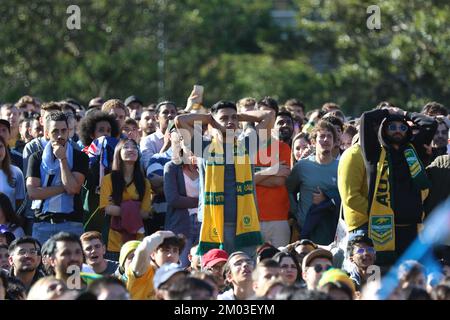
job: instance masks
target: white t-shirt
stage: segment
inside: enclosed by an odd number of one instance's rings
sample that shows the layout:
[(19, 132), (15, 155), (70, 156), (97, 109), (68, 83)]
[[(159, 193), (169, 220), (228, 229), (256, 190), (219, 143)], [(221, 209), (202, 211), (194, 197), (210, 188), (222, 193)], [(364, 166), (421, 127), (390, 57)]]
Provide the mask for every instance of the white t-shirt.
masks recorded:
[(164, 144), (164, 135), (159, 128), (154, 133), (144, 138), (140, 142), (140, 150), (142, 155), (141, 160), (143, 167), (146, 172), (150, 160), (153, 155), (159, 153), (162, 148)]
[(12, 174), (13, 178), (13, 186), (9, 185), (7, 177), (4, 171), (0, 169), (0, 192), (4, 193), (10, 199), (14, 212), (16, 209), (16, 200), (23, 200), (25, 197), (25, 188), (24, 177), (22, 172), (17, 166), (11, 165)]
[(217, 296), (217, 300), (236, 300), (233, 289), (230, 289), (224, 292), (225, 293), (220, 294)]
[[(187, 175), (183, 172), (185, 182), (186, 194), (189, 197), (198, 198), (199, 194), (199, 180), (198, 176), (195, 180), (193, 180)], [(193, 215), (198, 213), (198, 207), (194, 208), (190, 208), (188, 209), (189, 213), (189, 215)]]

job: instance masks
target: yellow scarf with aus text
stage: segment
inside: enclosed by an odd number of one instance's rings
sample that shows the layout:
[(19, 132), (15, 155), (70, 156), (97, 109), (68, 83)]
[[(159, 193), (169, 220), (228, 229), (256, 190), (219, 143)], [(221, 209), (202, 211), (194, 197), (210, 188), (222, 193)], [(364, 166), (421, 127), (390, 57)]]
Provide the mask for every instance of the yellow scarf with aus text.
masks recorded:
[[(200, 240), (197, 253), (202, 255), (211, 249), (216, 248), (224, 249), (224, 191), (225, 155), (223, 151), (223, 144), (213, 139), (209, 147), (209, 155), (206, 160), (205, 177), (205, 185), (203, 199), (203, 220), (200, 235)], [(254, 188), (252, 172), (252, 168), (248, 151), (243, 143), (234, 143), (234, 161), (236, 181), (237, 211), (236, 232), (234, 242), (236, 249), (244, 247), (262, 244), (262, 239), (254, 194)]]
[[(370, 208), (369, 217), (369, 236), (373, 241), (376, 251), (395, 251), (395, 229), (393, 205), (394, 200), (391, 193), (392, 189), (392, 185), (390, 179), (391, 164), (387, 152), (383, 146), (381, 150), (380, 158), (377, 164), (377, 175), (373, 198)], [(424, 167), (417, 155), (416, 149), (409, 143), (404, 152), (405, 158), (409, 168), (410, 173), (414, 183), (421, 192), (422, 202), (428, 195), (429, 182), (426, 175)]]

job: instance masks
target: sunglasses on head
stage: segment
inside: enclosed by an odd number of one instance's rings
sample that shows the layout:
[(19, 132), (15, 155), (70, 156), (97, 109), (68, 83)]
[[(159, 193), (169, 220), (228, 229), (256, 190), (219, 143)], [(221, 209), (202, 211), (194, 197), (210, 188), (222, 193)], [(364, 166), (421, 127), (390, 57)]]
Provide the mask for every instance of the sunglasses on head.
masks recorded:
[(392, 124), (389, 124), (387, 128), (388, 128), (389, 131), (398, 131), (405, 132), (409, 129), (408, 128), (405, 124), (396, 125), (398, 124), (390, 123)]

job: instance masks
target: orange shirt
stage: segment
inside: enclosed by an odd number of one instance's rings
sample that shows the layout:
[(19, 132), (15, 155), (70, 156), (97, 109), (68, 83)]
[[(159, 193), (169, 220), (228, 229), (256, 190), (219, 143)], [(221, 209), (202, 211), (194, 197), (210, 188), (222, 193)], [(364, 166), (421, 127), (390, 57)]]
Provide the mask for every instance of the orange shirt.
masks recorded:
[[(287, 220), (290, 206), (287, 189), (284, 185), (276, 187), (267, 187), (259, 185), (256, 185), (256, 193), (258, 205), (260, 221), (264, 221)], [(273, 152), (276, 154), (272, 154), (272, 148), (270, 143), (266, 148), (261, 148), (258, 153), (256, 168), (256, 172), (267, 167), (273, 166), (277, 163), (284, 161), (286, 165), (290, 166), (291, 156), (291, 150), (289, 145), (281, 141), (272, 139), (271, 143), (278, 143), (278, 152)], [(267, 159), (271, 159), (269, 163), (262, 163), (267, 161)]]

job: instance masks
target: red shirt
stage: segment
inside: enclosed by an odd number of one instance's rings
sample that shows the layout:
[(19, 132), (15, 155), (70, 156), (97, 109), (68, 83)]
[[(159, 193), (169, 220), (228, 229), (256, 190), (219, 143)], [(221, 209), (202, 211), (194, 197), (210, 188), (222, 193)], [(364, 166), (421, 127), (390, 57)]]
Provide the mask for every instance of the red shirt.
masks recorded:
[[(289, 201), (288, 194), (286, 186), (271, 187), (267, 187), (260, 185), (256, 185), (256, 193), (258, 205), (260, 221), (264, 221), (287, 220), (290, 206)], [(290, 166), (291, 156), (291, 150), (289, 145), (281, 141), (272, 139), (270, 144), (265, 148), (261, 148), (258, 153), (256, 168), (257, 172), (262, 169), (272, 166), (283, 161), (284, 161), (286, 165)], [(278, 143), (278, 150), (272, 155), (272, 143)], [(263, 164), (262, 161), (267, 162), (267, 158), (269, 158), (271, 162)]]

